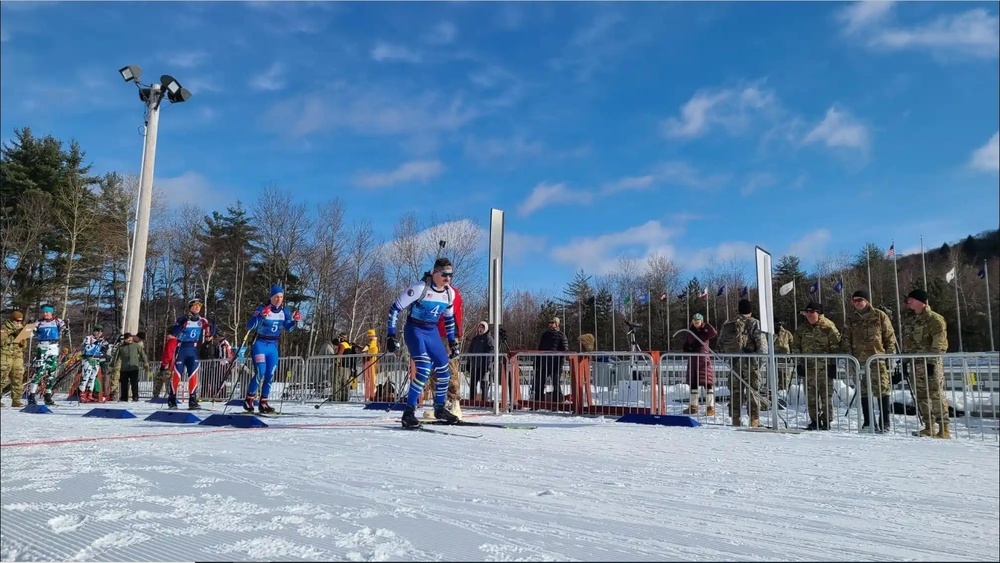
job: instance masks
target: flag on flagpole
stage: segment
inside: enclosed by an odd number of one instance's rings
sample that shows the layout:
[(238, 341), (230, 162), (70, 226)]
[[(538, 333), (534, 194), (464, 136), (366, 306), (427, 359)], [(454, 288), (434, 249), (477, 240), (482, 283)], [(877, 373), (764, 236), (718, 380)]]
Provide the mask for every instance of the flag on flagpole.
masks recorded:
[(956, 277), (956, 268), (954, 267), (946, 273), (946, 282), (949, 283)]
[(834, 285), (833, 290), (838, 294), (842, 292), (843, 290), (844, 285), (842, 279), (838, 279), (837, 283)]
[(667, 300), (668, 296), (666, 292), (664, 292), (660, 294), (659, 299), (660, 301), (664, 301)]
[(726, 286), (724, 285), (720, 287), (717, 293), (717, 297), (722, 296), (725, 292), (726, 290)]
[(683, 299), (686, 298), (687, 294), (687, 290), (686, 290), (677, 295), (678, 300), (679, 299)]
[(985, 279), (986, 277), (986, 271), (985, 264), (979, 271), (977, 275), (981, 279)]
[(793, 290), (794, 286), (794, 280), (785, 284), (780, 287), (779, 292), (781, 296), (785, 296)]
[(894, 246), (894, 242), (893, 242), (888, 250), (886, 257), (887, 258), (893, 258), (895, 254)]
[(817, 281), (812, 284), (809, 290), (810, 295), (819, 291), (819, 282)]
[(650, 296), (648, 290), (645, 294), (640, 294), (637, 298), (637, 302), (641, 304), (648, 304), (650, 299)]
[(748, 296), (748, 286), (744, 286), (741, 291), (740, 296), (742, 298), (744, 298)]
[(631, 294), (627, 294), (622, 298), (621, 302), (625, 305), (627, 305), (631, 302), (632, 296), (631, 298)]
[(697, 297), (699, 299), (707, 299), (708, 295), (708, 290), (706, 286), (699, 294)]

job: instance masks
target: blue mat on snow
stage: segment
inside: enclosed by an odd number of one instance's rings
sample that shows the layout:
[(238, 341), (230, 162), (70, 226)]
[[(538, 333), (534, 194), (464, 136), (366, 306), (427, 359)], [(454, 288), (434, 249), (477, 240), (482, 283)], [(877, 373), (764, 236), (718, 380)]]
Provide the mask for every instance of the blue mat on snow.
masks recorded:
[(82, 415), (86, 417), (111, 418), (116, 419), (137, 418), (136, 415), (125, 409), (107, 408), (95, 408)]
[(662, 415), (640, 414), (627, 414), (615, 420), (617, 422), (652, 425), (656, 425), (680, 427), (695, 427), (702, 425), (692, 417), (680, 415)]

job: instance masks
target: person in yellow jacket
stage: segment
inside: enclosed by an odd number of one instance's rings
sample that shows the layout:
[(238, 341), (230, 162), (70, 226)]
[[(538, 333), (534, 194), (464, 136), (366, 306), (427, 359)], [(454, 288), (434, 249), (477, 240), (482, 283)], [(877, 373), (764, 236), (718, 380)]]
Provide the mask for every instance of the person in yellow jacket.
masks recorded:
[(361, 350), (372, 357), (365, 359), (364, 370), (364, 380), (366, 388), (372, 390), (365, 395), (373, 395), (377, 382), (377, 365), (378, 361), (376, 358), (379, 353), (379, 348), (375, 329), (369, 329), (366, 333), (368, 340), (367, 345)]

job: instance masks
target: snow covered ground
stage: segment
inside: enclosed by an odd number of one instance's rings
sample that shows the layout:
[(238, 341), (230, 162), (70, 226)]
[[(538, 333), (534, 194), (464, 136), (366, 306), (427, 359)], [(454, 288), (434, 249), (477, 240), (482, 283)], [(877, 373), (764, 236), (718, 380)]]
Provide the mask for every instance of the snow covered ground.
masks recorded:
[(282, 560), (601, 560), (605, 561), (726, 560), (1000, 560), (1000, 458), (996, 441), (919, 439), (905, 436), (837, 433), (770, 434), (710, 425), (694, 428), (672, 428), (614, 423), (612, 418), (568, 418), (539, 415), (476, 416), (474, 420), (536, 424), (538, 429), (448, 428), (443, 431), (482, 436), (479, 440), (394, 429), (399, 412), (365, 411), (359, 406), (285, 406), (291, 414), (266, 420), (270, 428), (246, 430), (142, 421), (157, 405), (137, 403), (135, 419), (83, 418), (89, 407), (59, 406), (48, 416), (0, 410), (0, 558), (6, 560), (139, 561)]

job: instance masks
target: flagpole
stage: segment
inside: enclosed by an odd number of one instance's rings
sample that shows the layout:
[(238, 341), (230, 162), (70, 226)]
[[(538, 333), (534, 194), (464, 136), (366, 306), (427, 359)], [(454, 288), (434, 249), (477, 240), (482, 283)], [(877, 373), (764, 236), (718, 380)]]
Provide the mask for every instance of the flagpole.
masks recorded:
[[(595, 348), (599, 349), (598, 338), (598, 312), (597, 314), (598, 306), (598, 299), (597, 294), (595, 294), (594, 301), (594, 319), (595, 325), (594, 329), (595, 343)], [(614, 324), (613, 319), (613, 307), (612, 310), (612, 325)]]
[(616, 332), (616, 319), (613, 293), (612, 291), (611, 298), (611, 302), (612, 324), (611, 328), (612, 330), (612, 351), (617, 351)]
[(956, 312), (958, 324), (958, 329), (959, 351), (960, 353), (964, 351), (962, 335), (961, 310), (959, 296), (958, 285), (959, 281), (957, 269), (957, 262), (953, 268), (955, 273), (954, 278), (954, 287), (956, 303)]
[[(582, 300), (578, 300), (578, 336), (582, 336)], [(580, 345), (580, 350), (582, 353), (582, 344), (578, 344)], [(595, 336), (595, 345), (596, 343), (596, 334)], [(578, 341), (579, 343), (579, 338)]]
[(690, 297), (689, 292), (690, 291), (686, 292), (686, 312), (685, 325), (686, 327), (688, 322), (689, 323), (691, 319), (690, 310)]
[(923, 281), (923, 289), (926, 293), (927, 289), (927, 279), (926, 266), (925, 255), (923, 247), (922, 238), (922, 234), (920, 238), (921, 255), (922, 259)]
[(996, 351), (994, 343), (994, 337), (992, 315), (992, 303), (990, 297), (990, 293), (988, 275), (987, 260), (984, 260), (983, 269), (984, 276), (983, 278), (986, 284), (987, 307), (988, 321), (990, 329), (990, 352)]
[(872, 294), (871, 268), (870, 259), (870, 244), (866, 244), (867, 273), (868, 279), (868, 285), (869, 301), (871, 301), (875, 298)]
[(670, 303), (671, 299), (670, 295), (673, 290), (670, 288), (666, 288), (667, 294), (666, 303), (666, 338), (667, 342), (666, 345), (667, 351), (670, 351), (671, 342), (670, 321)]
[(706, 298), (706, 305), (705, 322), (707, 325), (710, 321), (710, 317), (709, 313), (710, 307), (710, 296), (709, 292), (706, 291), (705, 300)]
[(899, 335), (897, 339), (900, 354), (904, 352), (903, 347), (904, 338), (903, 337), (903, 328), (901, 318), (900, 293), (899, 292), (898, 276), (897, 257), (894, 247), (894, 239), (890, 247), (893, 249), (893, 257), (894, 279), (897, 310), (896, 309), (898, 326), (897, 330)]
[(843, 321), (843, 325), (845, 328), (847, 324), (846, 301), (846, 293), (842, 285), (840, 294), (841, 296), (842, 309)]
[(651, 290), (647, 288), (647, 298), (646, 302), (647, 306), (647, 322), (648, 342), (648, 346), (647, 351), (652, 351), (652, 318), (651, 313), (652, 309)]
[(728, 321), (730, 317), (729, 303), (728, 294), (728, 286), (725, 291), (725, 295), (726, 317), (726, 321)]
[(794, 326), (794, 330), (797, 331), (797, 321), (798, 317), (797, 306), (797, 299), (796, 282), (795, 284), (796, 278), (793, 277), (793, 285), (792, 289), (793, 295)]

